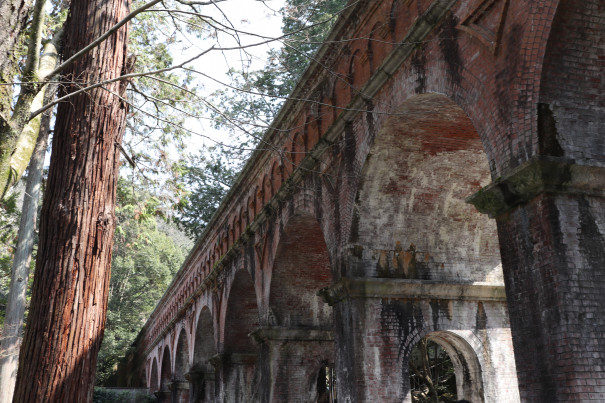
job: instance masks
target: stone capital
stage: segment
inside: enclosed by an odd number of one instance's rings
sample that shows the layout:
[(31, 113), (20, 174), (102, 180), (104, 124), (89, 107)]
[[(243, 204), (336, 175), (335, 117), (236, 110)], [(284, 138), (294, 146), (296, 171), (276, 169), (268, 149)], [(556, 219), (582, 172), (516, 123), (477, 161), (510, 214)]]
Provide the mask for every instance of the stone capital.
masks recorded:
[(533, 158), (516, 168), (506, 176), (498, 178), (492, 183), (466, 199), (467, 203), (474, 205), (481, 213), (487, 214), (492, 218), (498, 217), (516, 206), (523, 204), (542, 193), (580, 194), (605, 197), (605, 167), (585, 165), (580, 165), (571, 160), (567, 160), (557, 157), (541, 157)]
[(332, 306), (343, 300), (357, 298), (393, 298), (397, 299), (466, 300), (506, 302), (504, 286), (482, 283), (448, 283), (433, 281), (405, 279), (377, 278), (346, 277), (331, 286), (321, 289), (318, 293), (328, 304)]

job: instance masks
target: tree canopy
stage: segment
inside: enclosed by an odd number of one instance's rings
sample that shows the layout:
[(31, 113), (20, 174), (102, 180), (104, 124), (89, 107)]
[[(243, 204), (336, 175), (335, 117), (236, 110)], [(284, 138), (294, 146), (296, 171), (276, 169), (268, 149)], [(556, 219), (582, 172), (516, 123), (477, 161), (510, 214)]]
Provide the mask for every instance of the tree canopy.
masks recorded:
[(99, 354), (97, 378), (97, 383), (102, 384), (113, 372), (119, 360), (124, 357), (139, 331), (163, 294), (184, 260), (185, 252), (158, 223), (158, 201), (122, 178), (118, 184), (117, 205), (116, 209), (117, 225), (115, 233), (108, 301), (107, 323), (103, 341)]

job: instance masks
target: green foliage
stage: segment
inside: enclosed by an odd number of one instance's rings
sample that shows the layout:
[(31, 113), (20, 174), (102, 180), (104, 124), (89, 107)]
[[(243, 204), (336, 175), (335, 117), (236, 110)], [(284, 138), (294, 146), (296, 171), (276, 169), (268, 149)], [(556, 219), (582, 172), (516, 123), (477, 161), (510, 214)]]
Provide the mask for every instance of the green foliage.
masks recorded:
[[(130, 163), (136, 165), (133, 172), (138, 182), (158, 198), (163, 209), (167, 209), (182, 196), (182, 192), (174, 178), (178, 176), (173, 155), (183, 153), (191, 133), (186, 128), (188, 119), (197, 117), (196, 111), (204, 109), (199, 104), (202, 99), (197, 93), (197, 87), (192, 84), (193, 72), (186, 70), (178, 69), (159, 72), (130, 80), (127, 90), (127, 100), (130, 106), (123, 146), (130, 159)], [(129, 39), (129, 51), (135, 56), (134, 73), (144, 73), (169, 68), (178, 63), (173, 55), (181, 55), (187, 51), (187, 38), (205, 36), (205, 24), (201, 17), (195, 16), (184, 18), (184, 14), (175, 11), (167, 12), (167, 10), (195, 11), (172, 0), (168, 0), (155, 10), (139, 14), (133, 21)], [(143, 0), (138, 0), (133, 3), (133, 9), (147, 3)]]
[(254, 71), (245, 71), (231, 70), (229, 74), (231, 81), (231, 87), (216, 91), (213, 95), (213, 104), (221, 106), (220, 112), (211, 108), (210, 113), (215, 119), (217, 127), (227, 129), (237, 134), (239, 139), (243, 136), (248, 144), (255, 144), (276, 115), (284, 101), (291, 93), (334, 23), (338, 14), (346, 4), (346, 0), (288, 0), (283, 10), (282, 29), (286, 37), (283, 48), (268, 53), (268, 62), (262, 70)]
[(118, 206), (115, 211), (118, 223), (115, 233), (106, 329), (98, 360), (97, 381), (100, 385), (113, 373), (120, 358), (124, 356), (141, 328), (163, 294), (185, 258), (183, 250), (176, 246), (171, 238), (158, 229), (158, 200), (140, 193), (137, 189), (130, 188), (125, 180), (121, 179), (118, 185)]
[(238, 165), (230, 165), (228, 155), (218, 147), (210, 148), (209, 156), (202, 153), (191, 157), (186, 165), (182, 166), (183, 170), (182, 180), (186, 188), (190, 189), (190, 193), (182, 199), (178, 207), (178, 214), (173, 218), (179, 227), (193, 239), (199, 237), (230, 188), (240, 168)]
[(283, 81), (286, 87), (292, 90), (331, 28), (338, 14), (345, 6), (348, 1), (342, 0), (288, 0), (284, 10), (283, 27), (283, 33), (293, 33), (288, 36), (284, 46), (279, 54), (279, 63), (282, 67)]
[(158, 402), (154, 395), (149, 395), (141, 391), (125, 391), (108, 389), (99, 387), (95, 387), (93, 393), (93, 403), (105, 403), (126, 402), (145, 403)]
[(267, 63), (264, 69), (250, 72), (234, 70), (228, 72), (231, 84), (213, 94), (212, 103), (218, 107), (208, 109), (214, 119), (215, 129), (226, 129), (237, 138), (232, 149), (217, 146), (180, 164), (184, 172), (179, 182), (190, 192), (178, 203), (178, 213), (174, 219), (190, 237), (194, 238), (200, 235), (232, 183), (252, 149), (257, 146), (264, 133), (301, 76), (332, 26), (338, 13), (346, 5), (346, 0), (288, 0), (283, 11), (283, 31), (289, 34), (283, 48), (269, 53)]

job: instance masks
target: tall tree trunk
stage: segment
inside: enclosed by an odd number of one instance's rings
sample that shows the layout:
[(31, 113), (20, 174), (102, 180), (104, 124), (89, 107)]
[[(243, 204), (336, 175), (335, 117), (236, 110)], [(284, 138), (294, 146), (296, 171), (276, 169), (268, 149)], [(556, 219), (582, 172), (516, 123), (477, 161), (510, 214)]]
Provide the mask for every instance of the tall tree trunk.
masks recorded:
[[(35, 228), (42, 175), (50, 128), (51, 111), (49, 110), (42, 117), (36, 144), (28, 168), (28, 174), (18, 235), (18, 240), (13, 263), (8, 300), (2, 336), (0, 342), (3, 353), (0, 359), (0, 403), (10, 403), (12, 399), (16, 379), (19, 349), (26, 302), (26, 294), (29, 274), (29, 270), (35, 235)], [(46, 102), (51, 102), (56, 90), (56, 83), (47, 89)]]
[[(115, 94), (124, 94), (125, 83), (117, 82), (73, 97), (58, 106), (49, 176), (40, 221), (40, 237), (30, 310), (21, 350), (14, 402), (91, 402), (97, 356), (104, 330), (113, 236), (115, 224), (114, 209), (119, 159), (118, 147), (121, 143), (127, 108)], [(128, 13), (129, 1), (115, 0), (72, 0), (65, 30), (64, 54), (68, 57), (102, 34)], [(65, 87), (62, 96), (85, 85), (118, 77), (126, 67), (127, 26), (70, 66), (63, 81), (73, 83)]]

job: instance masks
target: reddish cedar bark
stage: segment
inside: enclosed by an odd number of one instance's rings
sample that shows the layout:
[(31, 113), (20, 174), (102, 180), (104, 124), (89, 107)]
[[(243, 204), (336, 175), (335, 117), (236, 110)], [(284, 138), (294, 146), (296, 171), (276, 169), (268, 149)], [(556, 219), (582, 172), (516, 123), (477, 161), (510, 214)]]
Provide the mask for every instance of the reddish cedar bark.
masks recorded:
[[(41, 215), (40, 238), (30, 310), (21, 350), (14, 402), (91, 402), (97, 357), (104, 330), (114, 226), (114, 208), (119, 159), (118, 146), (121, 142), (127, 109), (116, 94), (124, 94), (125, 83), (116, 82), (69, 99), (58, 107), (49, 176)], [(64, 54), (67, 58), (99, 36), (128, 14), (129, 0), (72, 0), (65, 33)], [(64, 95), (88, 84), (117, 77), (126, 71), (127, 25), (68, 68), (63, 81), (74, 82), (63, 89)]]

